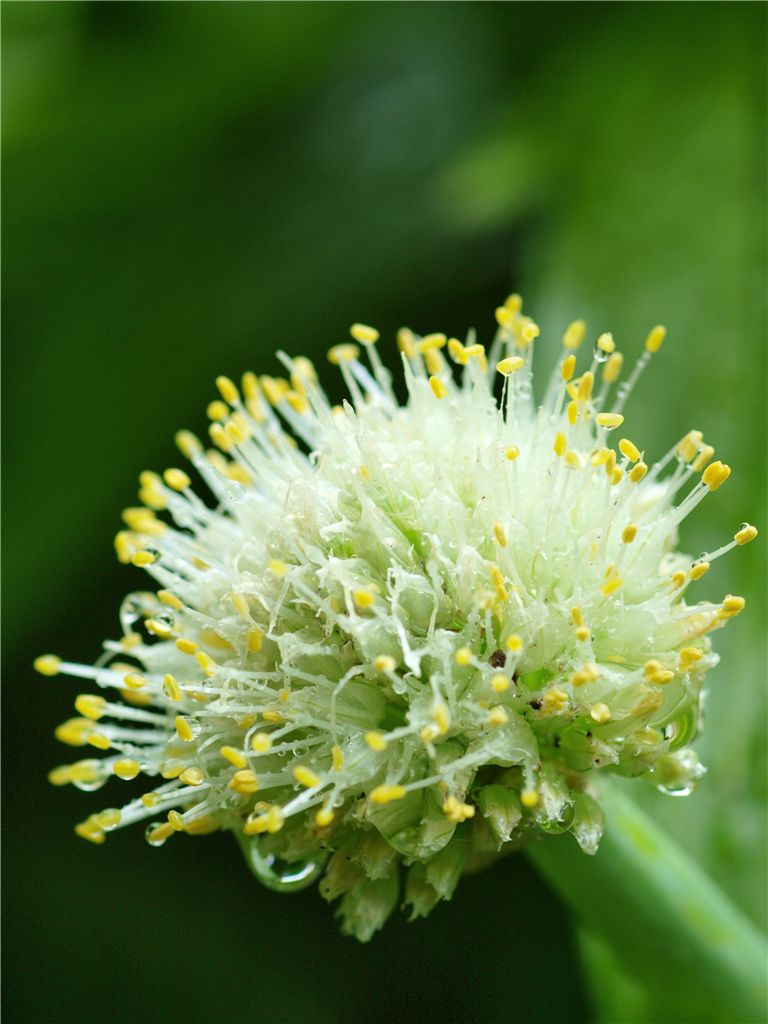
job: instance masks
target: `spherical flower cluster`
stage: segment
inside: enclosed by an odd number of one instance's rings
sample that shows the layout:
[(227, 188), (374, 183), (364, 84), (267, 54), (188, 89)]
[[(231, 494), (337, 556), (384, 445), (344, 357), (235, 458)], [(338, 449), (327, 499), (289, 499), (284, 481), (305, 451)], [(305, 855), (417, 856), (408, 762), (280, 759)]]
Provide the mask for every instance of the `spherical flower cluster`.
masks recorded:
[(96, 844), (117, 827), (145, 821), (147, 842), (158, 847), (176, 833), (235, 832), (254, 871), (268, 886), (291, 890), (319, 878), (322, 895), (339, 903), (344, 930), (367, 940), (401, 900), (417, 916), (451, 895), (460, 874), (537, 835), (570, 831), (587, 854), (597, 849), (603, 817), (590, 786), (591, 772), (649, 775), (667, 792), (688, 792), (703, 770), (687, 745), (697, 732), (703, 677), (716, 662), (708, 635), (743, 609), (743, 598), (689, 603), (688, 592), (720, 554), (755, 537), (756, 529), (744, 523), (730, 544), (695, 560), (675, 550), (678, 525), (730, 472), (694, 429), (650, 466), (640, 445), (621, 434), (623, 403), (665, 334), (656, 326), (625, 383), (619, 383), (623, 362), (610, 334), (601, 335), (577, 376), (577, 352), (586, 334), (583, 321), (568, 325), (560, 358), (537, 408), (532, 390), (532, 354), (538, 329), (514, 295), (496, 313), (498, 329), (491, 346), (402, 330), (398, 334), (407, 397), (401, 405), (376, 350), (377, 331), (360, 324), (328, 354), (343, 376), (349, 399), (331, 406), (308, 359), (279, 353), (287, 378), (244, 375), (241, 388), (219, 377), (220, 398), (209, 405), (211, 451), (186, 430), (176, 440), (211, 496), (201, 498), (184, 469), (141, 474), (140, 507), (126, 509), (115, 547), (120, 561), (145, 568), (153, 588), (127, 596), (120, 613), (122, 632), (93, 667), (41, 656), (38, 671), (89, 679), (100, 692), (76, 698), (78, 716), (57, 729), (59, 740), (104, 753), (54, 769), (50, 781), (95, 790), (111, 778), (152, 780), (124, 804), (90, 815), (75, 831)]

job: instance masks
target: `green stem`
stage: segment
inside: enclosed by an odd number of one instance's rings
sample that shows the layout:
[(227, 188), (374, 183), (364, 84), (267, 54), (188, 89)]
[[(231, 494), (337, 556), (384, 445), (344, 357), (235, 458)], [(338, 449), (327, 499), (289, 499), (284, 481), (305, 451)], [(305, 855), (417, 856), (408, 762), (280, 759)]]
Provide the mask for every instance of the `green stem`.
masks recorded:
[(599, 800), (606, 813), (606, 829), (598, 852), (593, 858), (584, 854), (570, 836), (550, 837), (527, 848), (531, 861), (587, 926), (595, 930), (608, 944), (623, 968), (647, 988), (655, 1020), (667, 1022), (716, 1022), (720, 1024), (764, 1024), (768, 1019), (766, 939), (759, 931), (681, 848), (614, 785), (602, 784)]

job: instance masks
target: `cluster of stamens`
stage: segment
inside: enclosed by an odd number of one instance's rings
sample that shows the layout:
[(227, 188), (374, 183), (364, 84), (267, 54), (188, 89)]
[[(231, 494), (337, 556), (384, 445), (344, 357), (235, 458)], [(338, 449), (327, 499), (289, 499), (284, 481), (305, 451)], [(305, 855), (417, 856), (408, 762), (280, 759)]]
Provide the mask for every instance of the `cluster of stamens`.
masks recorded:
[(76, 697), (77, 716), (58, 727), (58, 739), (102, 754), (53, 769), (50, 781), (94, 790), (111, 779), (153, 781), (121, 806), (90, 815), (75, 831), (94, 843), (124, 825), (147, 820), (146, 839), (158, 847), (174, 834), (234, 830), (264, 881), (323, 876), (321, 892), (339, 898), (346, 929), (366, 939), (394, 907), (405, 868), (405, 898), (417, 915), (451, 893), (460, 873), (473, 861), (543, 831), (570, 829), (587, 853), (595, 851), (603, 823), (588, 781), (594, 769), (649, 775), (666, 791), (687, 793), (703, 770), (686, 746), (696, 733), (703, 677), (716, 662), (708, 635), (744, 608), (740, 596), (688, 604), (688, 592), (718, 556), (755, 538), (756, 528), (743, 523), (729, 543), (694, 560), (675, 551), (679, 524), (731, 471), (693, 429), (656, 462), (621, 432), (624, 402), (666, 334), (655, 326), (632, 372), (620, 383), (623, 359), (610, 334), (600, 334), (587, 366), (577, 376), (577, 353), (587, 333), (581, 320), (567, 326), (560, 357), (538, 408), (532, 391), (532, 353), (539, 330), (513, 295), (496, 313), (498, 328), (492, 346), (403, 329), (397, 334), (408, 397), (400, 406), (370, 327), (354, 324), (351, 341), (329, 350), (350, 395), (340, 407), (329, 403), (310, 360), (280, 355), (287, 377), (244, 375), (241, 389), (224, 376), (216, 381), (221, 397), (209, 405), (211, 449), (185, 429), (176, 441), (211, 496), (201, 499), (184, 469), (140, 474), (140, 506), (126, 509), (115, 545), (119, 561), (146, 569), (154, 587), (127, 597), (121, 610), (122, 634), (93, 666), (40, 656), (37, 671), (86, 679), (101, 692)]

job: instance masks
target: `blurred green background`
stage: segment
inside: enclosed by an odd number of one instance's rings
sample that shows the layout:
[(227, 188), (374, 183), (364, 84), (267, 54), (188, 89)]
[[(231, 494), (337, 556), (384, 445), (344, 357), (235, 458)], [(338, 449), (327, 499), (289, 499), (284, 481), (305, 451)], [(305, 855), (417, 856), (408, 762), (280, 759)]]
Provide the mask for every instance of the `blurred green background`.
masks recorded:
[[(605, 966), (596, 988), (582, 980), (575, 932), (564, 911), (521, 856), (462, 882), (453, 902), (416, 925), (398, 919), (365, 948), (339, 936), (330, 911), (313, 890), (293, 897), (270, 894), (250, 878), (229, 838), (179, 839), (160, 852), (146, 846), (138, 829), (121, 832), (100, 849), (74, 838), (73, 822), (117, 798), (49, 788), (45, 772), (68, 757), (51, 733), (70, 712), (77, 684), (33, 675), (32, 657), (49, 648), (78, 661), (96, 658), (102, 637), (117, 635), (117, 603), (142, 577), (115, 564), (111, 546), (121, 507), (134, 502), (137, 472), (177, 462), (171, 435), (179, 425), (202, 431), (216, 373), (274, 372), (277, 346), (318, 358), (356, 319), (377, 325), (388, 338), (403, 321), (420, 331), (491, 334), (493, 307), (514, 288), (544, 329), (538, 358), (548, 364), (568, 319), (587, 318), (592, 336), (609, 328), (625, 353), (638, 349), (649, 326), (666, 322), (670, 337), (628, 406), (628, 433), (655, 455), (696, 426), (733, 468), (733, 478), (684, 525), (683, 547), (693, 553), (718, 546), (745, 519), (767, 528), (766, 486), (765, 4), (353, 3), (13, 3), (3, 4), (5, 420), (5, 1003), (9, 1021), (219, 1022), (568, 1021), (644, 1019), (643, 998), (621, 996)], [(713, 566), (698, 594), (744, 593), (751, 608), (716, 639), (724, 663), (712, 674), (707, 733), (697, 747), (711, 770), (693, 799), (672, 801), (639, 782), (631, 787), (748, 914), (765, 926), (765, 549), (762, 539)]]

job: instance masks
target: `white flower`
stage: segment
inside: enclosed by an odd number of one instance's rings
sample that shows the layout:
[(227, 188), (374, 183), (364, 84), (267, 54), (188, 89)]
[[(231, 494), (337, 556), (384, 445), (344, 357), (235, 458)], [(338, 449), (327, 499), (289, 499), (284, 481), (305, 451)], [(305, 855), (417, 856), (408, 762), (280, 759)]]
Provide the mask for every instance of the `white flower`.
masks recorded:
[(105, 755), (54, 769), (51, 780), (93, 790), (110, 778), (150, 777), (152, 788), (119, 808), (91, 815), (76, 831), (97, 843), (113, 828), (151, 819), (146, 839), (158, 846), (175, 832), (235, 831), (255, 872), (271, 886), (291, 889), (319, 877), (326, 898), (340, 897), (345, 928), (365, 940), (395, 907), (403, 873), (406, 901), (418, 915), (450, 895), (463, 868), (533, 834), (570, 829), (586, 852), (595, 852), (602, 827), (600, 810), (589, 791), (589, 772), (601, 768), (627, 775), (649, 773), (668, 791), (687, 792), (703, 770), (686, 745), (696, 733), (702, 679), (716, 661), (707, 635), (743, 608), (741, 597), (688, 604), (688, 591), (721, 553), (754, 537), (755, 528), (743, 524), (730, 544), (696, 560), (675, 551), (678, 525), (731, 472), (693, 430), (649, 468), (642, 448), (621, 435), (623, 403), (665, 333), (656, 326), (628, 379), (615, 390), (623, 363), (610, 335), (601, 335), (580, 376), (574, 376), (585, 324), (573, 323), (539, 409), (533, 402), (531, 356), (538, 329), (514, 295), (496, 312), (499, 327), (492, 347), (400, 331), (407, 402), (400, 405), (376, 349), (377, 331), (355, 324), (352, 342), (330, 350), (351, 397), (332, 408), (309, 360), (279, 355), (289, 379), (244, 375), (241, 391), (227, 378), (217, 380), (222, 399), (210, 405), (212, 452), (185, 430), (176, 439), (214, 500), (202, 500), (181, 468), (141, 475), (141, 507), (127, 509), (116, 543), (119, 560), (145, 567), (154, 590), (129, 595), (121, 609), (122, 638), (109, 642), (95, 667), (64, 662), (48, 654), (35, 667), (91, 680), (104, 693), (77, 697), (78, 715), (56, 733), (67, 744), (92, 746)]

